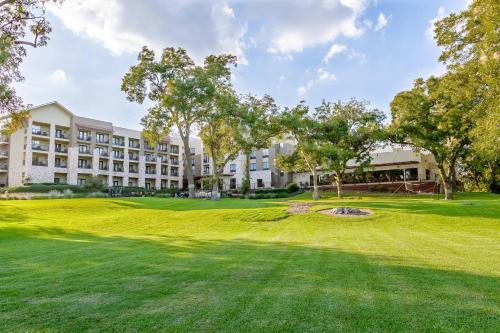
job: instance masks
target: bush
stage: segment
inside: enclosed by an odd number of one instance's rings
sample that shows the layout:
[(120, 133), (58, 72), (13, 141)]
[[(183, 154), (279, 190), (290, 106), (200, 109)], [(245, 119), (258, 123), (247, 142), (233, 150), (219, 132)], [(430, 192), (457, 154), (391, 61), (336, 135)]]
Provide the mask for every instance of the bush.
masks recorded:
[(66, 190), (70, 190), (74, 193), (82, 193), (86, 191), (82, 186), (62, 184), (53, 184), (49, 185), (43, 184), (29, 184), (31, 185), (20, 186), (6, 189), (6, 192), (11, 193), (48, 193), (52, 191), (64, 192)]
[(295, 193), (299, 191), (300, 190), (299, 186), (295, 183), (292, 182), (290, 183), (286, 186), (286, 191), (289, 193)]
[(100, 178), (96, 176), (91, 176), (93, 177), (88, 178), (83, 187), (84, 187), (85, 190), (91, 192), (99, 192), (103, 190), (107, 187), (106, 184), (103, 183)]
[(285, 189), (281, 189), (277, 188), (279, 189), (260, 189), (255, 191), (255, 194), (274, 194), (283, 193), (287, 193), (287, 190)]
[(109, 196), (105, 193), (101, 192), (92, 192), (87, 195), (87, 198), (103, 198)]

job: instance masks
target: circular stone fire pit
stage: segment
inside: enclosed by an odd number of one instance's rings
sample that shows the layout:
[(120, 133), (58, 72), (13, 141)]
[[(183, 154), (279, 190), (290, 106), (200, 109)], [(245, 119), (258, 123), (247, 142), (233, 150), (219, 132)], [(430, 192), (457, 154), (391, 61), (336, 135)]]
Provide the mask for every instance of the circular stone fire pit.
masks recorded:
[(339, 207), (320, 211), (318, 212), (325, 215), (336, 216), (344, 217), (349, 216), (365, 216), (373, 214), (374, 213), (370, 210), (366, 209), (362, 209), (347, 207)]

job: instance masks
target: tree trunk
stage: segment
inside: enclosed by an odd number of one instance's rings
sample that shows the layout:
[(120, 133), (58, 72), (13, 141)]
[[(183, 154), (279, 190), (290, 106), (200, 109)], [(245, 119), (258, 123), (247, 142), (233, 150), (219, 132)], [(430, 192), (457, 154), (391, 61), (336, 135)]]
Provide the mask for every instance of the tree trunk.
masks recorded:
[(244, 182), (248, 183), (247, 184), (247, 190), (245, 194), (245, 196), (248, 200), (249, 196), (250, 184), (250, 152), (245, 152), (245, 173)]
[(454, 192), (458, 191), (457, 184), (457, 176), (455, 167), (453, 167), (451, 172), (452, 190)]
[(337, 173), (336, 171), (336, 179), (337, 195), (338, 199), (342, 199), (343, 193), (343, 183), (342, 176)]
[(214, 200), (219, 200), (221, 196), (220, 197), (219, 180), (219, 171), (214, 171), (212, 188), (212, 192), (211, 199)]
[(499, 187), (497, 181), (497, 176), (498, 168), (496, 163), (493, 163), (492, 167), (491, 168), (491, 180), (489, 186), (489, 191), (493, 193), (499, 193)]
[(444, 190), (444, 194), (445, 200), (452, 200), (453, 198), (453, 186), (452, 179), (451, 175), (447, 175), (445, 170), (443, 166), (440, 166), (439, 168), (441, 180), (443, 184)]
[(317, 173), (315, 167), (312, 171), (313, 179), (313, 191), (312, 196), (313, 200), (319, 200), (320, 196), (319, 195), (319, 190), (318, 186)]
[(189, 198), (194, 198), (195, 196), (195, 190), (194, 179), (192, 169), (192, 158), (190, 149), (189, 144), (189, 134), (188, 134), (184, 136), (180, 136), (183, 142), (185, 159), (184, 164), (185, 162), (185, 176), (188, 182), (188, 188)]

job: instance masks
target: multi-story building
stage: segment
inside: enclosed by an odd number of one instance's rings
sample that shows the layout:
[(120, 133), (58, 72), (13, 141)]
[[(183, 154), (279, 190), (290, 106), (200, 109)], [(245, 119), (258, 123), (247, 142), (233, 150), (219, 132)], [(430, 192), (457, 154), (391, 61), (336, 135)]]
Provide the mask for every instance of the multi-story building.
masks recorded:
[(157, 145), (151, 147), (139, 131), (118, 127), (109, 122), (76, 116), (56, 101), (30, 109), (25, 126), (8, 136), (0, 136), (0, 185), (18, 186), (27, 183), (53, 183), (84, 184), (89, 177), (96, 176), (110, 186), (138, 186), (148, 188), (180, 188), (183, 178), (182, 141), (175, 137), (166, 137)]

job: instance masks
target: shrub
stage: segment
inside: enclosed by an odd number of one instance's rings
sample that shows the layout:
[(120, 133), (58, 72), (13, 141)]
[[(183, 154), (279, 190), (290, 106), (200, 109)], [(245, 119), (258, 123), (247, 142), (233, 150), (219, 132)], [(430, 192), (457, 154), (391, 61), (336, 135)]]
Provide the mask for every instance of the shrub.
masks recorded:
[(295, 183), (292, 182), (290, 183), (286, 186), (286, 191), (289, 193), (294, 193), (299, 191), (300, 190), (299, 186)]
[(106, 185), (102, 182), (100, 178), (96, 176), (91, 176), (93, 177), (88, 178), (83, 187), (84, 187), (85, 190), (91, 192), (99, 192), (105, 189), (106, 187)]
[(45, 184), (32, 184), (10, 188), (7, 189), (6, 192), (13, 193), (48, 193), (52, 191), (64, 192), (66, 190), (70, 190), (75, 193), (82, 193), (86, 191), (83, 187), (75, 185), (59, 184), (43, 185)]
[(103, 198), (109, 196), (105, 193), (101, 192), (93, 192), (89, 193), (86, 197), (89, 198)]

